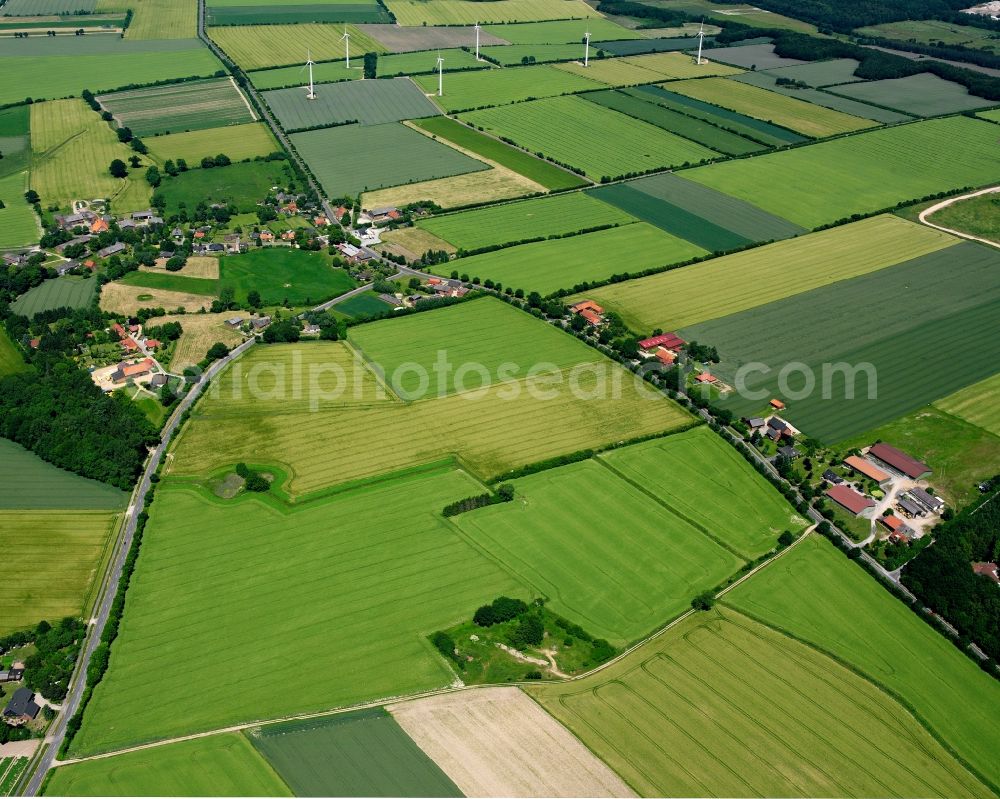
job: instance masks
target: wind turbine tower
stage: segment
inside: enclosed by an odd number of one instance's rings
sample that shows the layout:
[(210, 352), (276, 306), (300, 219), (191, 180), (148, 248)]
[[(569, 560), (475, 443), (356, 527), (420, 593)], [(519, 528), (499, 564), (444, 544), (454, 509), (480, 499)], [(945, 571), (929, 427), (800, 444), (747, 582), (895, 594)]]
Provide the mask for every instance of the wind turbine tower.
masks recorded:
[(698, 33), (699, 42), (697, 59), (696, 64), (701, 65), (705, 63), (702, 57), (703, 46), (705, 33), (704, 32), (704, 25), (703, 20)]
[(349, 34), (345, 25), (344, 35), (343, 33), (342, 39), (345, 44), (345, 48), (346, 68), (350, 69), (349, 41)]
[(481, 27), (478, 22), (474, 26), (475, 33), (476, 39), (476, 46), (475, 55), (476, 61), (481, 61), (480, 54), (480, 29)]
[(585, 54), (583, 63), (584, 67), (587, 67), (589, 63), (589, 50), (591, 34), (589, 30), (584, 34), (585, 44)]
[(443, 95), (443, 58), (439, 53), (436, 63), (438, 70), (439, 81), (438, 82), (438, 89), (437, 96), (440, 97)]
[(307, 95), (307, 99), (312, 100), (316, 99), (316, 95), (314, 90), (313, 69), (314, 62), (311, 58), (311, 52), (307, 50), (307, 61), (305, 66), (308, 68), (309, 74), (309, 86)]

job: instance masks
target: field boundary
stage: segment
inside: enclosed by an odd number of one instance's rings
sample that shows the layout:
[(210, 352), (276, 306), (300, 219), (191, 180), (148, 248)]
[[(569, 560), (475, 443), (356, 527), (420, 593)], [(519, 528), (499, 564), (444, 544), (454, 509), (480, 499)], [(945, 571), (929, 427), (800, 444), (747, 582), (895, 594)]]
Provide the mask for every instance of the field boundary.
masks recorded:
[(994, 186), (963, 195), (951, 197), (932, 206), (919, 213), (918, 218), (921, 223), (935, 229), (972, 241), (988, 245), (1000, 249), (1000, 243), (960, 231), (941, 226), (929, 221), (929, 217), (941, 210), (955, 203), (987, 194), (1000, 192), (1000, 186)]

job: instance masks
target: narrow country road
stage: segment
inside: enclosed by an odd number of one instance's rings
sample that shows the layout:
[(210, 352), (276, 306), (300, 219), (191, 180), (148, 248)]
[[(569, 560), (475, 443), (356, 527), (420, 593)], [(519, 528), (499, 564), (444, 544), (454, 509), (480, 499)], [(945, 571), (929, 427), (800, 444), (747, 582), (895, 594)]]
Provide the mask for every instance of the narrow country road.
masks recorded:
[(1000, 192), (1000, 186), (983, 189), (959, 196), (946, 199), (926, 209), (919, 214), (919, 221), (923, 224), (935, 229), (969, 240), (985, 244), (989, 246), (1000, 248), (1000, 243), (960, 231), (941, 226), (929, 221), (928, 218), (937, 212), (957, 202), (987, 194)]

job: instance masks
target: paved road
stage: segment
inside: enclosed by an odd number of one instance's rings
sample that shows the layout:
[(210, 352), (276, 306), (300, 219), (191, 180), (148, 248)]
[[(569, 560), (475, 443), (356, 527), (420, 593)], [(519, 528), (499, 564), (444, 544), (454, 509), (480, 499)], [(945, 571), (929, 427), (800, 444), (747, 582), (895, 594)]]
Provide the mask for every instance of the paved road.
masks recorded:
[(201, 378), (179, 402), (163, 428), (160, 444), (149, 454), (142, 477), (135, 488), (120, 531), (111, 565), (105, 574), (99, 594), (100, 598), (96, 613), (89, 626), (71, 682), (69, 692), (46, 738), (47, 747), (35, 764), (22, 793), (28, 796), (37, 796), (46, 772), (51, 768), (65, 736), (67, 721), (77, 712), (86, 684), (86, 671), (92, 655), (99, 643), (108, 619), (111, 607), (118, 590), (123, 565), (134, 536), (139, 512), (143, 509), (145, 498), (151, 484), (151, 477), (159, 466), (170, 440), (186, 410), (191, 407), (209, 381), (233, 360), (241, 355), (256, 342), (251, 338), (232, 350), (228, 356), (209, 367)]

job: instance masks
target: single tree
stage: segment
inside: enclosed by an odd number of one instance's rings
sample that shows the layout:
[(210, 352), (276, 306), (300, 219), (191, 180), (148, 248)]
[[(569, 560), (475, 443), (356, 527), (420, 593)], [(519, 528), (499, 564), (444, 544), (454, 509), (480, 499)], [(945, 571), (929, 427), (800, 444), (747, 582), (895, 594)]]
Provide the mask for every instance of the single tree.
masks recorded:
[(120, 159), (115, 159), (110, 163), (109, 170), (111, 175), (116, 178), (125, 178), (128, 174), (128, 169), (125, 163)]

